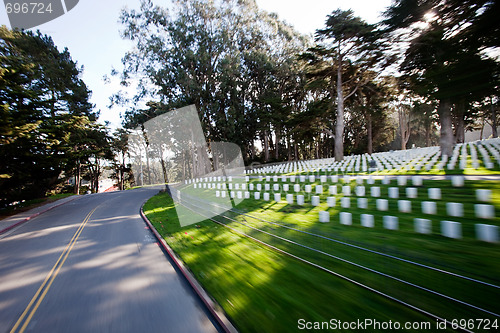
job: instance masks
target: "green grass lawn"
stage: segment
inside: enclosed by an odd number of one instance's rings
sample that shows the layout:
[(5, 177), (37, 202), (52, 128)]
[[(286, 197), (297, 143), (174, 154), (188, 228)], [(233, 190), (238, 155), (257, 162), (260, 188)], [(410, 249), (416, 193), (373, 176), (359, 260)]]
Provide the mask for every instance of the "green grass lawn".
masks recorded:
[[(353, 226), (340, 225), (337, 213), (345, 210), (338, 207), (328, 208), (323, 202), (320, 207), (290, 205), (286, 203), (251, 199), (242, 201), (236, 208), (253, 216), (278, 223), (272, 224), (231, 212), (223, 213), (237, 222), (230, 221), (220, 216), (214, 219), (260, 240), (421, 308), (449, 319), (482, 318), (495, 318), (489, 315), (389, 278), (347, 263), (349, 261), (461, 300), (498, 314), (498, 289), (437, 272), (341, 244), (335, 240), (414, 261), (496, 285), (500, 285), (500, 246), (474, 240), (473, 224), (480, 222), (470, 217), (475, 198), (474, 190), (479, 187), (492, 189), (496, 215), (499, 216), (499, 185), (495, 182), (480, 182), (466, 181), (464, 188), (451, 188), (449, 181), (425, 181), (419, 192), (428, 187), (440, 187), (445, 201), (464, 202), (465, 217), (457, 220), (463, 223), (464, 239), (456, 240), (440, 236), (437, 223), (433, 225), (433, 235), (416, 234), (413, 230), (413, 218), (415, 214), (398, 213), (390, 202), (391, 212), (377, 212), (370, 200), (368, 210), (348, 209), (353, 215)], [(149, 200), (144, 208), (145, 213), (169, 244), (193, 272), (199, 281), (224, 309), (241, 332), (281, 331), (298, 331), (298, 321), (328, 321), (332, 319), (347, 321), (369, 318), (381, 321), (435, 321), (410, 309), (331, 274), (280, 253), (213, 222), (208, 220), (184, 228), (180, 227), (174, 204), (168, 195), (161, 194)], [(382, 215), (399, 216), (400, 231), (385, 230), (381, 225)], [(213, 190), (194, 189), (190, 187), (186, 192), (194, 196), (218, 202)], [(359, 216), (362, 212), (375, 215), (375, 229), (360, 226)], [(319, 253), (254, 230), (252, 226), (323, 252)], [(318, 223), (318, 211), (326, 209), (330, 211), (331, 223)], [(437, 215), (426, 216), (435, 222), (443, 218), (444, 200), (439, 202)], [(204, 215), (203, 205), (197, 203), (192, 210)], [(323, 237), (292, 231), (281, 226), (286, 226)], [(377, 183), (385, 197), (388, 186)], [(496, 218), (485, 223), (500, 225)], [(326, 187), (322, 199), (328, 195)], [(400, 198), (404, 199), (404, 192), (400, 192)]]

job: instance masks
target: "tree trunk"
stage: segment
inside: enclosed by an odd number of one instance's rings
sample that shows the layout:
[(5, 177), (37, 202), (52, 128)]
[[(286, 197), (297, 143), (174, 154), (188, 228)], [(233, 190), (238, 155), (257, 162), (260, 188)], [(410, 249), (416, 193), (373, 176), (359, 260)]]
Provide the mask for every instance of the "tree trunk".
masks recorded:
[(295, 161), (298, 161), (298, 145), (295, 141), (294, 148), (294, 157)]
[(464, 143), (465, 137), (465, 130), (464, 121), (463, 117), (459, 117), (457, 118), (456, 131), (456, 143)]
[(291, 161), (292, 159), (292, 154), (291, 145), (290, 136), (288, 133), (287, 138), (287, 147), (288, 157), (288, 161)]
[(455, 112), (456, 126), (455, 131), (456, 143), (463, 143), (465, 138), (465, 102), (461, 99), (456, 105)]
[(263, 133), (264, 139), (264, 161), (266, 164), (269, 160), (269, 138), (267, 129), (265, 130), (264, 131), (264, 135)]
[(277, 126), (275, 130), (275, 160), (277, 161), (279, 158), (279, 143), (281, 139), (281, 130), (279, 126)]
[(251, 156), (252, 162), (255, 158), (256, 154), (255, 144), (255, 141), (252, 139), (251, 144)]
[(425, 137), (426, 147), (430, 147), (431, 146), (431, 142), (430, 138), (431, 134), (431, 124), (429, 123), (430, 124), (426, 124), (425, 129)]
[(372, 118), (370, 113), (368, 111), (367, 116), (367, 151), (370, 156), (373, 152), (373, 142), (372, 123)]
[(120, 168), (119, 185), (120, 192), (124, 190), (124, 178), (126, 165), (125, 162), (125, 152), (122, 152), (122, 164)]
[(410, 117), (408, 112), (407, 114), (405, 109), (400, 105), (398, 109), (398, 113), (400, 126), (401, 148), (401, 150), (406, 150), (406, 146), (409, 140), (410, 134)]
[(490, 96), (491, 110), (491, 116), (492, 136), (493, 138), (497, 138), (498, 137), (497, 126), (497, 120), (496, 109), (493, 104), (493, 100)]
[(452, 127), (451, 104), (448, 100), (441, 100), (438, 107), (438, 112), (440, 120), (440, 127), (441, 125), (440, 134), (440, 140), (441, 154), (445, 155), (450, 157), (452, 154), (454, 143), (453, 131)]
[(336, 161), (342, 161), (344, 157), (344, 148), (343, 144), (344, 134), (344, 99), (342, 85), (342, 58), (340, 54), (339, 55), (338, 65), (337, 72), (337, 84), (336, 88), (337, 98), (337, 109), (335, 129), (335, 138), (334, 155)]
[(482, 120), (480, 134), (480, 140), (483, 140), (483, 135), (485, 123), (485, 118), (483, 115)]
[(77, 168), (75, 178), (75, 183), (74, 194), (80, 194), (81, 173), (81, 164), (79, 160), (78, 161)]
[(320, 143), (320, 139), (318, 135), (316, 146), (315, 144), (315, 158), (317, 159), (321, 158), (319, 156)]

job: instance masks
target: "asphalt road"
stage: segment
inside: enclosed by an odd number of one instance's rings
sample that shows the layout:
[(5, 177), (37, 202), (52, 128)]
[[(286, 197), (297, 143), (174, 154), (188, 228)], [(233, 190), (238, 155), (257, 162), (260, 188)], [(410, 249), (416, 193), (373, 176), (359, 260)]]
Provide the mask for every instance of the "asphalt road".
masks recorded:
[(86, 195), (47, 212), (0, 237), (0, 332), (199, 332), (217, 332), (214, 321), (186, 282), (176, 271), (166, 257), (139, 214), (140, 207), (146, 199), (157, 193), (158, 189), (146, 188), (127, 191)]

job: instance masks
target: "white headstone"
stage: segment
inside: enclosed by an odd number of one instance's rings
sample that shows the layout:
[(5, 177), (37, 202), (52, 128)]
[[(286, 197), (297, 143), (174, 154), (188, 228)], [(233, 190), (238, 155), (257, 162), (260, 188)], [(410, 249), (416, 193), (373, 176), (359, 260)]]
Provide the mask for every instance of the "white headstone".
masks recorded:
[(382, 184), (387, 185), (389, 185), (391, 180), (390, 177), (386, 176), (385, 175), (382, 179)]
[(430, 201), (422, 201), (422, 213), (425, 214), (436, 214), (437, 212), (437, 206), (436, 202)]
[(462, 238), (461, 225), (459, 222), (449, 221), (441, 221), (441, 234), (446, 237), (459, 239), (457, 238)]
[(264, 186), (265, 191), (269, 191), (270, 189), (270, 184), (267, 184), (267, 182)]
[(351, 189), (349, 185), (344, 185), (346, 186), (342, 186), (342, 193), (347, 196), (350, 196), (351, 194)]
[(381, 194), (380, 187), (371, 187), (370, 190), (371, 196), (374, 197), (380, 197), (380, 192)]
[(428, 197), (431, 199), (436, 200), (440, 200), (441, 198), (441, 189), (439, 188), (429, 188), (428, 191)]
[(377, 210), (382, 211), (387, 211), (388, 209), (388, 200), (386, 199), (378, 199), (377, 198), (376, 203)]
[(218, 189), (216, 192), (216, 197), (220, 197), (220, 192)]
[(411, 201), (407, 200), (398, 200), (398, 210), (401, 212), (407, 213), (411, 212)]
[(363, 209), (367, 209), (368, 207), (368, 202), (367, 198), (358, 198), (357, 200), (357, 204), (358, 208)]
[(463, 217), (464, 212), (463, 211), (463, 204), (461, 203), (449, 202), (447, 203), (446, 204), (446, 208), (447, 214), (448, 216), (459, 217)]
[(329, 212), (327, 211), (320, 211), (319, 214), (319, 222), (325, 223), (330, 221), (330, 219)]
[(266, 176), (265, 178), (266, 182), (270, 182), (271, 181), (271, 177), (270, 176)]
[(352, 223), (352, 214), (348, 212), (340, 212), (339, 216), (340, 218), (340, 223), (344, 225), (351, 225)]
[(290, 182), (295, 182), (296, 180), (296, 176), (292, 175), (291, 177), (290, 175)]
[(490, 219), (494, 218), (495, 216), (495, 210), (493, 205), (483, 204), (475, 204), (474, 207), (475, 212), (475, 216), (479, 218)]
[(412, 176), (412, 182), (413, 186), (422, 186), (423, 184), (423, 178), (421, 176), (415, 175), (417, 176)]
[(383, 216), (383, 224), (385, 229), (393, 230), (397, 230), (398, 228), (398, 218), (394, 216)]
[(341, 207), (344, 208), (350, 208), (350, 198), (348, 197), (342, 197), (341, 200)]
[(397, 182), (398, 186), (406, 186), (407, 180), (407, 176), (398, 176), (397, 178)]
[(313, 175), (309, 175), (309, 182), (313, 183), (314, 181), (315, 183), (315, 176)]
[(308, 184), (309, 185), (305, 185), (305, 192), (307, 193), (311, 193), (312, 189), (312, 186)]
[(235, 191), (230, 191), (230, 196), (231, 198), (235, 198), (236, 196), (236, 195)]
[(278, 182), (278, 176), (274, 175), (276, 176), (273, 176), (273, 182)]
[(299, 178), (300, 183), (301, 182), (305, 182), (306, 178), (306, 176), (304, 175), (300, 175)]
[(397, 187), (390, 187), (389, 186), (388, 191), (389, 198), (393, 198), (394, 199), (399, 197), (399, 188)]
[(476, 237), (480, 240), (490, 242), (498, 242), (499, 240), (499, 235), (498, 226), (485, 224), (475, 224)]
[(337, 187), (336, 185), (333, 185), (329, 186), (329, 194), (334, 195), (338, 194), (337, 193)]
[(431, 222), (429, 219), (415, 218), (414, 221), (415, 231), (418, 233), (426, 234), (430, 234), (431, 232), (432, 227)]
[(240, 187), (238, 183), (236, 183), (234, 187), (237, 191)]
[(374, 219), (373, 215), (369, 214), (361, 214), (361, 225), (365, 227), (368, 227), (373, 228), (374, 226)]
[(312, 205), (315, 206), (319, 206), (320, 202), (320, 197), (318, 196), (312, 196), (311, 201)]
[(260, 192), (255, 192), (254, 195), (255, 200), (259, 200), (260, 198)]
[(350, 183), (351, 181), (351, 176), (347, 175), (346, 174), (343, 178), (344, 183)]
[(365, 187), (363, 186), (356, 186), (355, 191), (356, 195), (359, 196), (365, 196)]
[(327, 205), (330, 207), (334, 207), (335, 205), (335, 197), (327, 197)]
[(269, 201), (270, 199), (270, 194), (266, 192), (266, 193), (263, 194), (263, 198), (265, 201)]
[(243, 199), (243, 193), (241, 191), (237, 191), (237, 198), (239, 199)]
[(462, 176), (452, 176), (451, 178), (452, 186), (457, 187), (463, 187), (464, 185), (464, 177)]
[(414, 199), (418, 197), (418, 195), (417, 188), (413, 187), (407, 187), (406, 190), (406, 194), (407, 198), (410, 198)]
[(372, 185), (376, 182), (375, 181), (373, 177), (371, 176), (369, 176), (367, 182), (367, 184)]
[(279, 191), (280, 189), (280, 188), (279, 184), (274, 184), (273, 187), (274, 192), (275, 191)]
[(476, 197), (478, 201), (480, 201), (487, 202), (491, 200), (491, 190), (483, 189), (477, 189), (476, 192)]
[(224, 198), (226, 197), (226, 193), (228, 192), (225, 191), (221, 191), (221, 197)]
[(298, 184), (294, 184), (294, 192), (300, 192), (300, 185)]
[(262, 185), (261, 184), (257, 184), (256, 187), (257, 191), (261, 191), (262, 189)]
[(249, 199), (250, 197), (250, 192), (246, 191), (245, 193), (244, 191), (244, 197), (245, 199)]
[(288, 204), (293, 204), (294, 202), (294, 198), (293, 194), (286, 194), (286, 200)]
[(327, 176), (325, 175), (321, 175), (320, 178), (320, 182), (324, 183), (325, 182), (327, 181)]
[(279, 202), (281, 201), (281, 194), (279, 193), (274, 193), (274, 201)]
[(284, 192), (288, 192), (289, 190), (289, 184), (283, 184), (283, 190)]
[(363, 183), (363, 178), (359, 176), (357, 176), (356, 179), (356, 183), (360, 185), (364, 184)]
[(287, 182), (287, 176), (286, 175), (282, 175), (281, 177), (281, 181), (283, 182)]
[(297, 195), (297, 204), (302, 206), (303, 204), (304, 206), (304, 195)]
[(338, 181), (338, 177), (337, 175), (333, 175), (329, 178), (331, 178), (331, 182), (333, 183), (337, 183)]
[(252, 191), (254, 190), (254, 184), (250, 183), (252, 184), (249, 184), (249, 190)]
[(318, 194), (322, 194), (323, 192), (323, 186), (321, 185), (317, 185), (315, 188), (315, 192)]

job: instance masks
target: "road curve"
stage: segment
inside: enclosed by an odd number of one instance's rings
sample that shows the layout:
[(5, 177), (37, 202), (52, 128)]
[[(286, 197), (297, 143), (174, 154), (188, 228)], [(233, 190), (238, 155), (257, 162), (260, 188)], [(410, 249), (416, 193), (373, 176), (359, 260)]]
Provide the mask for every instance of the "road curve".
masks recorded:
[(216, 332), (220, 329), (190, 287), (171, 265), (140, 216), (140, 207), (148, 198), (157, 193), (158, 188), (144, 188), (135, 190), (86, 195), (51, 210), (17, 227), (0, 238), (0, 332), (210, 332)]

